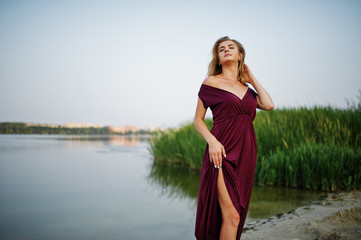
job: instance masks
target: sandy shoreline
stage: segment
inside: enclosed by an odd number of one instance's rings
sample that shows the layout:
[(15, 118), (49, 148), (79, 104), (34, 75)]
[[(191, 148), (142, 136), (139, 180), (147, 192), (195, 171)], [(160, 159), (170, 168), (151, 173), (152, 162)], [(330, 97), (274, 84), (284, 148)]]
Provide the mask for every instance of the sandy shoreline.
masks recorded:
[(325, 198), (283, 214), (249, 223), (245, 227), (245, 231), (242, 235), (241, 240), (314, 240), (361, 239), (361, 191), (354, 191), (350, 192), (329, 193)]

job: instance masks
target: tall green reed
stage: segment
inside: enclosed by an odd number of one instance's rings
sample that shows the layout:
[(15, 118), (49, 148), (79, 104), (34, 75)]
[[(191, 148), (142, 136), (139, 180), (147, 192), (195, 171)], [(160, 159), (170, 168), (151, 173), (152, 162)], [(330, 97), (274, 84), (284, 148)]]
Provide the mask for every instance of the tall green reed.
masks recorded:
[[(203, 161), (204, 151), (206, 144), (206, 142), (201, 136), (195, 129), (193, 124), (192, 123), (184, 125), (180, 128), (176, 129), (170, 129), (166, 131), (157, 133), (150, 141), (151, 145), (151, 149), (154, 155), (155, 161), (176, 164), (185, 165), (192, 169), (200, 169)], [(213, 124), (213, 121), (209, 119), (205, 119), (205, 122), (209, 130), (210, 130)]]
[(327, 191), (332, 191), (338, 188), (344, 189), (357, 188), (361, 188), (361, 156), (360, 152), (361, 142), (361, 111), (357, 109), (336, 109), (329, 107), (315, 107), (311, 108), (287, 109), (276, 110), (271, 112), (259, 112), (254, 122), (255, 129), (258, 141), (258, 161), (255, 178), (256, 182), (261, 184), (296, 187)]

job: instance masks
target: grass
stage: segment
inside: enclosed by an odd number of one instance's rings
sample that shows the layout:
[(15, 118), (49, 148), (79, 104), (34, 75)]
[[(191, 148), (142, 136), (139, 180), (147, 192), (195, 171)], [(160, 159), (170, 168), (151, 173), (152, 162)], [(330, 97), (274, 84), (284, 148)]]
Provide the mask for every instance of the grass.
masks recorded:
[[(282, 109), (266, 112), (258, 112), (254, 124), (258, 145), (258, 155), (255, 182), (262, 185), (272, 185), (302, 188), (325, 191), (333, 191), (339, 189), (356, 189), (361, 187), (361, 108), (336, 109), (331, 107), (314, 107), (312, 108)], [(151, 148), (156, 162), (163, 162), (175, 165), (184, 165), (191, 169), (201, 169), (206, 142), (196, 131), (192, 123), (184, 125), (178, 129), (173, 129), (157, 134), (151, 141)], [(212, 124), (212, 120), (206, 119), (206, 124), (210, 130)]]
[[(200, 169), (202, 164), (206, 142), (201, 136), (195, 129), (193, 123), (187, 124), (178, 129), (170, 129), (166, 131), (162, 132), (158, 132), (151, 140), (151, 149), (153, 153), (154, 157), (157, 162), (169, 163), (177, 165), (183, 165), (187, 166), (191, 169)], [(209, 129), (213, 126), (213, 121), (209, 119), (205, 119), (205, 122)]]
[(314, 107), (312, 108), (285, 109), (268, 112), (260, 112), (254, 122), (258, 143), (258, 162), (256, 172), (256, 180), (259, 184), (299, 187), (316, 190), (331, 191), (338, 189), (353, 189), (361, 187), (361, 153), (360, 149), (361, 143), (361, 111), (357, 109), (336, 109), (329, 107)]

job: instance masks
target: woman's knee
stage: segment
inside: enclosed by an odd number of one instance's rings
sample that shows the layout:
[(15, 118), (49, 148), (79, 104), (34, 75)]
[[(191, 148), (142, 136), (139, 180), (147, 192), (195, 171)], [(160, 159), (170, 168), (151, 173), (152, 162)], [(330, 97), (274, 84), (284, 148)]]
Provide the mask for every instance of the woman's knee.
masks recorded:
[(227, 214), (224, 214), (223, 217), (223, 221), (224, 221), (230, 225), (235, 228), (237, 228), (240, 222), (240, 217), (238, 212), (234, 209), (232, 210), (227, 212)]

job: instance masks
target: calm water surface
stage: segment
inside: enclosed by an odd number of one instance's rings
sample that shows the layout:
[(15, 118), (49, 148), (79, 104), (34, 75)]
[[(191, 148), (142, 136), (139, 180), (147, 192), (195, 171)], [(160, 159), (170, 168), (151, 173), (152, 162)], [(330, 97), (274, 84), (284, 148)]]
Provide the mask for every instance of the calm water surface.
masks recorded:
[[(95, 136), (23, 135), (0, 135), (0, 239), (145, 239), (193, 239), (197, 195), (199, 180), (199, 172), (190, 172), (186, 169), (154, 164), (150, 152), (147, 138), (133, 138), (117, 136)], [(304, 191), (275, 188), (254, 187), (247, 222), (285, 212), (319, 198), (319, 194)]]

